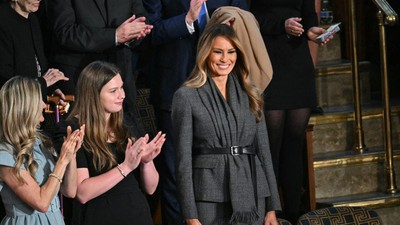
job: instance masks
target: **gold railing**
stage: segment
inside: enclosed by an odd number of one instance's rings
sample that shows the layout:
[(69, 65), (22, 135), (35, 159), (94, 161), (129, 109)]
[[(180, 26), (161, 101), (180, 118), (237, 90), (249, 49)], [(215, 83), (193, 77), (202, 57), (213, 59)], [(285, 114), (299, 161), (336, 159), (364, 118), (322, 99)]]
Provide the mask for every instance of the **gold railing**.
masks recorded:
[(384, 22), (385, 20), (385, 25), (392, 25), (396, 24), (398, 20), (398, 16), (397, 14), (388, 3), (386, 0), (373, 0), (373, 1), (378, 8), (379, 11), (382, 11), (385, 16)]
[(350, 7), (349, 5), (350, 11), (350, 18), (349, 23), (351, 39), (350, 37), (350, 43), (351, 49), (350, 47), (352, 67), (353, 83), (353, 88), (354, 110), (354, 145), (353, 147), (355, 151), (362, 153), (367, 149), (364, 142), (364, 134), (362, 124), (361, 102), (360, 91), (359, 63), (357, 49), (357, 32), (356, 13), (354, 0), (349, 1)]
[(389, 90), (387, 69), (386, 44), (386, 40), (385, 25), (394, 25), (397, 21), (398, 17), (396, 13), (385, 0), (373, 0), (378, 8), (377, 16), (379, 29), (380, 45), (381, 72), (382, 88), (382, 98), (384, 106), (383, 112), (384, 116), (384, 127), (385, 153), (385, 159), (386, 179), (387, 183), (386, 192), (389, 193), (394, 193), (398, 192), (396, 184), (394, 167), (393, 164), (392, 134), (391, 121), (391, 112), (389, 96)]
[[(382, 89), (383, 108), (384, 126), (385, 154), (385, 165), (387, 182), (386, 193), (394, 193), (398, 192), (396, 184), (393, 162), (392, 135), (391, 122), (391, 113), (389, 97), (389, 90), (387, 69), (386, 46), (386, 42), (385, 25), (393, 25), (397, 23), (398, 18), (397, 14), (387, 2), (386, 0), (372, 0), (378, 8), (377, 16), (379, 28), (381, 69)], [(356, 25), (354, 0), (349, 0), (351, 16), (350, 25), (351, 38), (353, 74), (354, 90), (355, 118), (355, 150), (362, 152), (365, 148), (361, 118), (361, 111), (358, 69), (357, 49), (356, 38)]]

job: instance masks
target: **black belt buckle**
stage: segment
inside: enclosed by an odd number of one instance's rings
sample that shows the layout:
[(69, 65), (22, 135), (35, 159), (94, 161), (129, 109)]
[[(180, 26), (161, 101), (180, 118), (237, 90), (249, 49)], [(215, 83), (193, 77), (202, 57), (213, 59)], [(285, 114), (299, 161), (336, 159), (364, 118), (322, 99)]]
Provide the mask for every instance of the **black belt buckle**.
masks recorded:
[(232, 146), (231, 145), (230, 150), (231, 155), (235, 156), (240, 155), (239, 148), (240, 150), (240, 146)]

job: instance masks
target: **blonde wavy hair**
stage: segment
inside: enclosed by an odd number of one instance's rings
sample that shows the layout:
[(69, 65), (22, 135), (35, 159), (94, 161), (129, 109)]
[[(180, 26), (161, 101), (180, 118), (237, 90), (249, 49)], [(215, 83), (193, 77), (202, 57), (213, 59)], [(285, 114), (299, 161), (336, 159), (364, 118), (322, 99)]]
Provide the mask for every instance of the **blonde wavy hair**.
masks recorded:
[(218, 37), (222, 36), (228, 38), (233, 46), (235, 47), (237, 54), (237, 59), (232, 72), (238, 79), (243, 88), (249, 97), (250, 109), (256, 117), (257, 123), (261, 120), (263, 109), (263, 105), (264, 103), (261, 94), (248, 78), (249, 76), (249, 65), (242, 47), (234, 30), (230, 26), (223, 24), (215, 24), (217, 25), (206, 27), (206, 28), (200, 38), (197, 47), (197, 53), (195, 66), (187, 80), (183, 85), (192, 88), (200, 88), (206, 83), (208, 74), (212, 73), (210, 68), (208, 66), (209, 57), (211, 53), (214, 40)]
[(16, 76), (7, 81), (2, 87), (0, 91), (0, 127), (0, 142), (10, 144), (14, 149), (7, 149), (14, 157), (16, 162), (14, 167), (14, 171), (19, 181), (24, 183), (24, 180), (21, 176), (21, 167), (23, 164), (31, 176), (31, 177), (35, 179), (35, 174), (38, 168), (38, 163), (34, 160), (33, 153), (33, 147), (37, 138), (41, 140), (44, 147), (52, 153), (54, 153), (54, 149), (49, 138), (39, 132), (39, 119), (43, 112), (42, 104), (43, 104), (40, 86), (39, 82), (31, 78)]
[[(118, 163), (107, 142), (109, 135), (107, 131), (107, 123), (104, 109), (101, 103), (100, 96), (101, 89), (112, 79), (121, 72), (119, 70), (115, 65), (101, 61), (95, 61), (85, 67), (80, 74), (77, 83), (76, 94), (77, 100), (68, 118), (71, 119), (74, 117), (78, 118), (79, 124), (81, 125), (85, 124), (85, 135), (83, 145), (85, 150), (93, 154), (93, 164), (97, 172), (106, 167), (110, 169)], [(111, 114), (109, 121), (109, 127), (113, 134), (119, 151), (124, 151), (127, 139), (132, 136), (123, 125), (123, 110)]]

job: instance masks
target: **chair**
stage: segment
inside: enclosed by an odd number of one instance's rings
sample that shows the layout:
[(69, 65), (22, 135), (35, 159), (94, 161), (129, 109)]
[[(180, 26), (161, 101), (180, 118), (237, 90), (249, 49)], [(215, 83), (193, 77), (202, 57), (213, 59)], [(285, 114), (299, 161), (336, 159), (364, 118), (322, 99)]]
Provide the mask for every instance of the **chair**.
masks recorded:
[(51, 135), (54, 133), (56, 125), (58, 122), (66, 117), (68, 111), (71, 106), (72, 102), (75, 100), (73, 95), (67, 95), (66, 94), (64, 102), (67, 104), (64, 106), (60, 104), (60, 97), (58, 96), (47, 96), (45, 113), (44, 112), (45, 121), (41, 124), (41, 128), (49, 135)]
[(279, 225), (293, 225), (288, 221), (286, 220), (281, 218), (277, 218), (278, 222)]
[(157, 131), (155, 115), (154, 109), (151, 103), (150, 102), (150, 89), (144, 88), (137, 90), (136, 107), (136, 114), (141, 122), (146, 133), (147, 133), (151, 136), (149, 137), (153, 137), (156, 135)]
[(47, 105), (45, 111), (45, 113), (50, 114), (55, 114), (57, 122), (59, 122), (59, 117), (65, 113), (67, 113), (70, 107), (70, 102), (73, 102), (75, 99), (73, 95), (67, 95), (66, 94), (64, 102), (67, 104), (65, 106), (61, 105), (60, 102), (61, 98), (58, 96), (47, 96)]
[(378, 214), (373, 210), (363, 207), (350, 207), (345, 206), (341, 207), (332, 207), (324, 208), (312, 211), (305, 214), (300, 217), (298, 221), (297, 225), (383, 225), (383, 224)]

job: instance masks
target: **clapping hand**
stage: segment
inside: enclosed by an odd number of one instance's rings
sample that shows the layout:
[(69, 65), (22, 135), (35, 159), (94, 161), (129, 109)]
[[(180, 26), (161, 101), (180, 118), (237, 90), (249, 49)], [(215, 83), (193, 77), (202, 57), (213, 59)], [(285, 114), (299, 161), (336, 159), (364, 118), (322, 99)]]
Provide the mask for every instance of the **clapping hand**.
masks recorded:
[(75, 153), (80, 149), (83, 143), (84, 138), (85, 134), (85, 125), (82, 125), (79, 130), (79, 140), (77, 144), (75, 149)]
[(125, 155), (125, 161), (123, 162), (129, 169), (128, 173), (135, 169), (140, 163), (143, 150), (144, 150), (148, 140), (148, 135), (147, 138), (145, 137), (147, 136), (139, 138), (135, 141), (129, 138), (128, 141), (126, 148)]
[[(143, 163), (147, 163), (151, 161), (159, 154), (164, 143), (166, 139), (165, 136), (166, 135), (161, 133), (163, 132), (158, 132), (156, 136), (149, 142), (148, 142), (146, 146), (143, 150), (141, 158), (141, 162)], [(145, 137), (148, 141), (148, 134), (146, 134)]]
[(120, 43), (124, 43), (129, 42), (133, 40), (138, 40), (143, 39), (146, 35), (150, 33), (153, 27), (152, 25), (149, 25), (145, 23), (146, 19), (145, 17), (140, 17), (136, 18), (135, 14), (133, 16), (129, 18), (117, 28), (116, 32), (117, 38), (117, 42)]
[(62, 145), (59, 158), (66, 161), (67, 165), (76, 155), (76, 152), (80, 149), (84, 135), (84, 131), (85, 125), (84, 125), (80, 127), (82, 128), (76, 130), (72, 132), (72, 129), (69, 125), (67, 128), (67, 137), (64, 137), (64, 141)]

